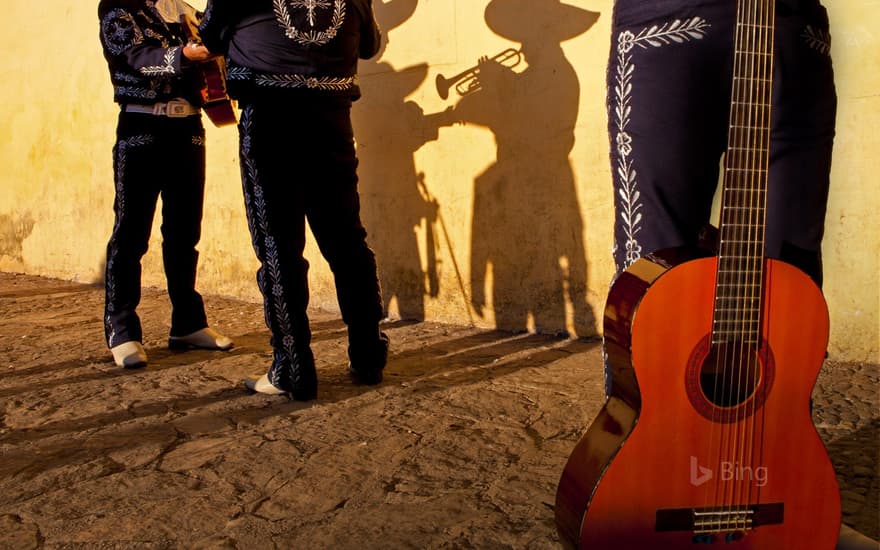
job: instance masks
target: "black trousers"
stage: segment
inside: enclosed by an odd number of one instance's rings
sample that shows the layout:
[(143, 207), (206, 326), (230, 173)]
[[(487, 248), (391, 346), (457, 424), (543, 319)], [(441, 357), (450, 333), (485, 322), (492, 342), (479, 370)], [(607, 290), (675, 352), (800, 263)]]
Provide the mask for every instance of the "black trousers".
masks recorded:
[[(615, 0), (607, 93), (615, 206), (614, 256), (618, 273), (645, 254), (666, 248), (696, 245), (700, 231), (708, 223), (719, 174), (719, 161), (726, 146), (737, 3), (729, 0)], [(827, 14), (817, 0), (778, 0), (777, 5), (771, 141), (765, 255), (796, 265), (822, 284), (821, 250), (835, 128), (836, 102)]]
[(366, 232), (360, 218), (360, 200), (357, 188), (357, 163), (350, 114), (350, 99), (288, 92), (280, 93), (241, 101), (242, 112), (239, 127), (243, 192), (252, 242), (260, 264), (257, 279), (264, 301), (266, 323), (271, 332), (274, 355), (272, 374), (292, 367), (296, 371), (299, 356), (312, 356), (309, 347), (311, 335), (307, 313), (309, 300), (308, 263), (303, 255), (306, 239), (306, 221), (334, 275), (337, 297), (343, 320), (348, 326), (350, 343), (359, 338), (374, 341), (378, 338), (378, 325), (384, 313), (374, 253), (366, 243)]
[(199, 241), (203, 207), (205, 171), (205, 134), (200, 116), (172, 118), (147, 114), (121, 112), (118, 119), (117, 138), (113, 151), (115, 186), (115, 222), (107, 248), (105, 280), (105, 335), (110, 348), (128, 341), (142, 341), (142, 326), (136, 310), (141, 296), (141, 259), (147, 251), (158, 198), (162, 197), (162, 247), (164, 267), (172, 309), (171, 336), (182, 336), (206, 327), (207, 321), (202, 298), (195, 288), (198, 253), (195, 247)]

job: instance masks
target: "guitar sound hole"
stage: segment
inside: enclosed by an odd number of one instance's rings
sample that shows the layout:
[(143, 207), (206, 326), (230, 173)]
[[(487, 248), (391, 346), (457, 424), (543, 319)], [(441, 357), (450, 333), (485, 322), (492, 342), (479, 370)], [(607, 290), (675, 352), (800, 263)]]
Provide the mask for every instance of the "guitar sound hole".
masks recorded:
[(704, 362), (700, 372), (700, 383), (702, 391), (707, 399), (716, 406), (723, 407), (735, 407), (745, 402), (753, 395), (761, 380), (761, 364), (758, 353), (748, 346), (733, 342), (725, 344), (713, 346)]

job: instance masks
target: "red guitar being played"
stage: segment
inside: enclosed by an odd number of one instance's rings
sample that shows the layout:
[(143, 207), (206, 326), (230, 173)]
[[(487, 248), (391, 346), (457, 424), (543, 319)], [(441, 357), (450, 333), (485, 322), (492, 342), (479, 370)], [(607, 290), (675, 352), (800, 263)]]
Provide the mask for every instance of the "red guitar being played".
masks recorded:
[[(225, 60), (221, 57), (216, 57), (199, 63), (202, 85), (199, 90), (201, 101), (199, 106), (203, 108), (209, 119), (218, 127), (237, 123), (234, 101), (227, 95), (226, 80), (226, 71)], [(182, 14), (180, 19), (183, 29), (188, 41), (197, 44), (201, 42), (198, 36), (197, 24), (189, 14)]]
[(558, 484), (555, 511), (558, 533), (565, 546), (601, 549), (682, 549), (712, 546), (725, 549), (828, 550), (835, 548), (840, 530), (840, 497), (833, 466), (811, 419), (810, 398), (825, 353), (830, 323), (823, 295), (811, 278), (789, 264), (764, 257), (765, 210), (768, 178), (775, 7), (774, 0), (739, 0), (731, 107), (717, 256), (684, 260), (672, 250), (638, 260), (613, 283), (605, 309), (604, 330), (607, 360), (615, 382), (605, 404), (571, 454)]

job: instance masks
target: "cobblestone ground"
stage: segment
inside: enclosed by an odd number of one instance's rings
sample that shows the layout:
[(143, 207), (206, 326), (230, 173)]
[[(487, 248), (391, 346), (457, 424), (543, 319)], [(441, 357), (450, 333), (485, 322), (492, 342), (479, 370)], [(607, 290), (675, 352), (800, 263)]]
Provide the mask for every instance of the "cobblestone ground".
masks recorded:
[(880, 370), (876, 364), (837, 363), (828, 361), (821, 371), (814, 394), (814, 419), (838, 474), (844, 523), (862, 528), (862, 532), (877, 540), (880, 536), (880, 485), (878, 481), (878, 459), (880, 455), (880, 400), (877, 395), (880, 390)]
[[(0, 272), (0, 549), (332, 548), (560, 548), (552, 512), (560, 474), (573, 447), (604, 403), (600, 343), (424, 323), (385, 323), (393, 347), (384, 383), (374, 388), (353, 387), (346, 373), (345, 328), (336, 315), (315, 311), (312, 317), (320, 386), (318, 400), (304, 404), (276, 397), (249, 395), (240, 387), (243, 376), (263, 373), (271, 360), (261, 305), (206, 295), (211, 324), (236, 339), (232, 352), (167, 350), (169, 308), (165, 292), (146, 288), (140, 308), (150, 365), (132, 372), (114, 367), (102, 339), (103, 288)], [(880, 449), (879, 365), (826, 362), (814, 391), (814, 419), (838, 474), (845, 523), (877, 540)]]

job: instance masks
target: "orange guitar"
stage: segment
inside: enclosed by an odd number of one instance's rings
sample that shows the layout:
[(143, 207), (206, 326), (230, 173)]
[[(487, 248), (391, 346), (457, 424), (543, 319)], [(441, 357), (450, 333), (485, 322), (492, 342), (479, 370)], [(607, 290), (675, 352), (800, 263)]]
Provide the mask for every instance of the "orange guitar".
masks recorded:
[(601, 549), (682, 549), (710, 547), (730, 549), (833, 550), (840, 530), (840, 496), (833, 467), (811, 419), (810, 396), (827, 347), (829, 320), (823, 294), (808, 276), (786, 263), (764, 258), (764, 224), (769, 158), (770, 110), (775, 2), (771, 0), (739, 0), (733, 88), (722, 203), (718, 255), (694, 259), (672, 250), (639, 259), (612, 284), (603, 320), (607, 359), (614, 385), (601, 411), (573, 450), (558, 484), (555, 512), (558, 533), (565, 546)]
[[(202, 85), (199, 90), (201, 101), (199, 106), (203, 108), (209, 119), (218, 127), (238, 123), (233, 100), (227, 95), (226, 80), (226, 70), (225, 61), (221, 56), (199, 63), (199, 68), (202, 78)], [(201, 43), (196, 22), (187, 14), (181, 14), (181, 23), (188, 41), (195, 43)]]

